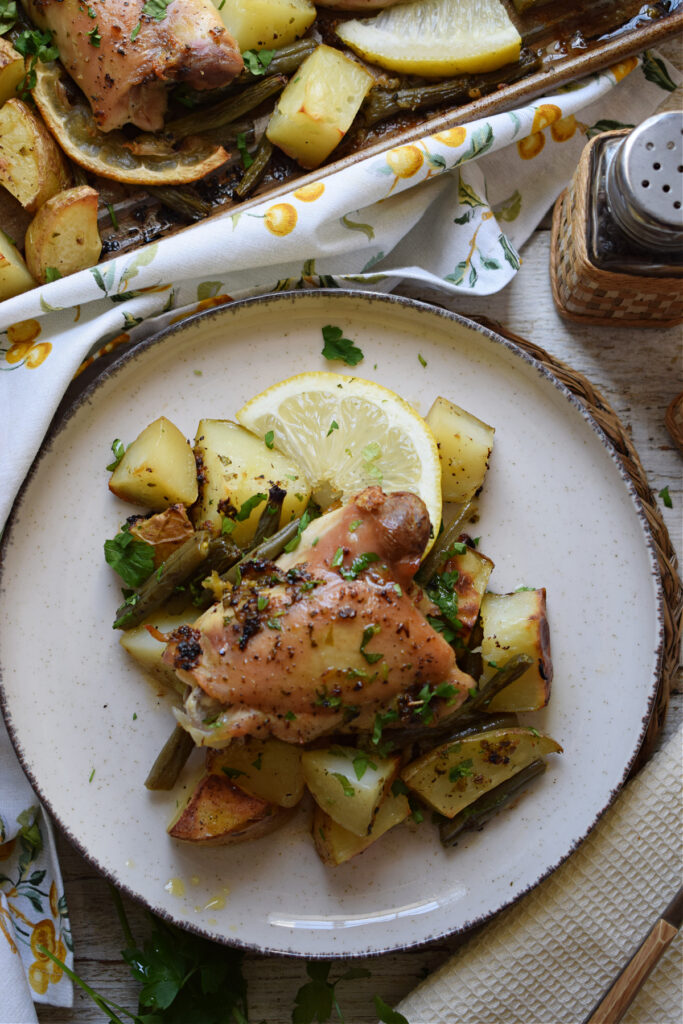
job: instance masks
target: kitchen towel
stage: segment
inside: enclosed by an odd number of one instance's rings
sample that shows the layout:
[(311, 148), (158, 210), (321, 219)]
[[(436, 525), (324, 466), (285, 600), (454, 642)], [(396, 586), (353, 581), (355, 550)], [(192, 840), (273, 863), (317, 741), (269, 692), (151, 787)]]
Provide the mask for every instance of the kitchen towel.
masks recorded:
[[(523, 899), (498, 916), (396, 1007), (414, 1024), (582, 1024), (683, 883), (681, 759), (683, 731), (679, 728), (624, 790), (596, 828), (562, 866)], [(624, 1018), (624, 1024), (680, 1024), (683, 1019), (683, 934), (678, 933)]]

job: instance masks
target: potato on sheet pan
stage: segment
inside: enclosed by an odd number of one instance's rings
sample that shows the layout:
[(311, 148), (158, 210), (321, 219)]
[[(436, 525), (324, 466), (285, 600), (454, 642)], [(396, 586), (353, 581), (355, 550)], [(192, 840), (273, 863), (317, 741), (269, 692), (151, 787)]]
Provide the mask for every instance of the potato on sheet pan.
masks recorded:
[(98, 262), (102, 248), (97, 219), (98, 211), (98, 192), (88, 186), (79, 186), (58, 192), (42, 205), (27, 230), (25, 241), (26, 260), (30, 271), (39, 283), (44, 283), (54, 277), (63, 277), (94, 265)]
[(70, 185), (70, 174), (60, 150), (46, 126), (27, 104), (17, 98), (10, 98), (0, 108), (0, 182), (29, 212), (34, 212), (47, 200)]

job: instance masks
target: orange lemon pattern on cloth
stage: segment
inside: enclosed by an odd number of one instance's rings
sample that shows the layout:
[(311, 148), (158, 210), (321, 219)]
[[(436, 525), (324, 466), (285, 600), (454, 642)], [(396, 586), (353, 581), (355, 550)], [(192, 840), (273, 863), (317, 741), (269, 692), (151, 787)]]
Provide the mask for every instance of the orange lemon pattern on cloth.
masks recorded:
[(9, 325), (7, 332), (7, 338), (8, 346), (4, 352), (6, 362), (11, 366), (24, 365), (30, 369), (34, 369), (40, 366), (51, 352), (53, 346), (48, 342), (36, 342), (42, 331), (40, 324), (35, 318)]

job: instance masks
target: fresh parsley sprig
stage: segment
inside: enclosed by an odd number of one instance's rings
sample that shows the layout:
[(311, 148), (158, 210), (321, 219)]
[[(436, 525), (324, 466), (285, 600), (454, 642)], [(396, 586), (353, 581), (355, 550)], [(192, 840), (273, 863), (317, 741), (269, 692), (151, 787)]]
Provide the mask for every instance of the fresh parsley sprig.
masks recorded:
[(127, 523), (115, 537), (104, 542), (105, 561), (119, 574), (128, 587), (136, 588), (140, 586), (147, 580), (154, 570), (155, 555), (153, 546), (135, 538), (130, 534)]
[(22, 97), (35, 87), (37, 81), (36, 68), (37, 62), (48, 63), (59, 58), (59, 52), (52, 40), (52, 35), (50, 31), (41, 31), (37, 29), (25, 29), (17, 35), (13, 43), (14, 47), (21, 55), (30, 60), (24, 76), (17, 88), (17, 94)]
[(340, 361), (350, 366), (355, 366), (363, 360), (364, 356), (362, 350), (355, 345), (353, 341), (343, 336), (343, 331), (339, 326), (328, 325), (322, 328), (322, 332), (324, 343), (322, 354), (325, 358), (331, 361)]
[(13, 28), (18, 18), (18, 14), (16, 0), (0, 0), (0, 36), (4, 35)]

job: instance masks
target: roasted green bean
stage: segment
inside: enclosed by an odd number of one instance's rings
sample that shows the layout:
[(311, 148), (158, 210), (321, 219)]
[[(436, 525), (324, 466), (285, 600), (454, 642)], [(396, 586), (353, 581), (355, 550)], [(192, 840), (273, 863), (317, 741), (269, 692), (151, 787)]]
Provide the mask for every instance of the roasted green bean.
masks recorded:
[(245, 555), (238, 564), (234, 566), (225, 573), (222, 578), (233, 584), (237, 583), (241, 567), (246, 563), (259, 560), (271, 561), (277, 558), (283, 551), (286, 544), (296, 536), (300, 520), (296, 519), (287, 524), (271, 537)]
[(279, 93), (285, 86), (287, 79), (281, 75), (273, 75), (264, 78), (256, 83), (210, 107), (197, 109), (188, 115), (169, 122), (166, 126), (166, 130), (178, 139), (219, 128), (229, 124), (261, 104), (265, 100)]
[(210, 534), (206, 531), (198, 531), (190, 537), (166, 559), (138, 589), (118, 608), (113, 628), (130, 628), (139, 624), (150, 614), (161, 606), (173, 593), (177, 587), (185, 583), (188, 579), (206, 559), (209, 551)]
[(472, 512), (472, 502), (466, 502), (458, 506), (455, 516), (450, 523), (437, 538), (430, 552), (420, 566), (415, 577), (416, 582), (423, 586), (427, 585), (434, 574), (446, 559), (449, 548), (456, 542), (463, 531), (463, 526)]
[(277, 50), (265, 68), (256, 73), (252, 73), (246, 66), (237, 79), (237, 84), (252, 82), (264, 77), (280, 74), (290, 74), (298, 68), (306, 57), (310, 55), (318, 46), (317, 40), (311, 38), (298, 40)]
[(241, 180), (234, 191), (242, 199), (257, 186), (265, 173), (273, 153), (273, 146), (264, 133), (253, 155), (252, 162), (245, 170)]
[(181, 771), (195, 746), (192, 738), (189, 733), (177, 724), (174, 730), (158, 755), (145, 781), (146, 788), (150, 790), (169, 790), (173, 788)]
[(439, 826), (440, 842), (447, 847), (453, 846), (463, 832), (481, 828), (505, 806), (509, 803), (535, 778), (545, 772), (547, 766), (545, 760), (539, 759), (532, 762), (513, 776), (487, 792), (457, 814), (451, 819), (443, 819)]

